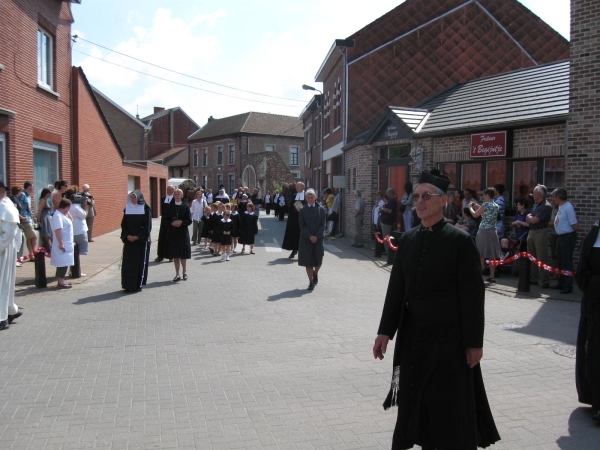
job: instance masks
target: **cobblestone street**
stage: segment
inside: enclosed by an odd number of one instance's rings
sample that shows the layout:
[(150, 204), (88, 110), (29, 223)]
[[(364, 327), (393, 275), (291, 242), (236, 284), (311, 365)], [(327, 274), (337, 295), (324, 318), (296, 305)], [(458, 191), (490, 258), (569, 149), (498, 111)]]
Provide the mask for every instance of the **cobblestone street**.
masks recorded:
[[(173, 264), (151, 262), (148, 284), (141, 293), (128, 295), (121, 292), (119, 258), (121, 246), (117, 233), (101, 236), (90, 247), (91, 256), (82, 258), (82, 270), (88, 274), (70, 290), (20, 288), (16, 300), (26, 313), (0, 335), (0, 449), (315, 449), (389, 449), (397, 410), (384, 411), (381, 405), (388, 391), (392, 368), (392, 350), (382, 362), (374, 360), (371, 351), (379, 321), (390, 268), (350, 247), (346, 239), (329, 240), (318, 286), (310, 293), (305, 272), (280, 247), (286, 223), (262, 214), (255, 255), (237, 253), (226, 263), (195, 246), (188, 267), (189, 280), (173, 284)], [(590, 409), (577, 402), (574, 377), (574, 351), (580, 303), (517, 294), (513, 287), (500, 285), (488, 291), (486, 307), (486, 337), (482, 367), (489, 399), (502, 439), (493, 449), (558, 449), (591, 450), (600, 448), (600, 428), (592, 423)]]

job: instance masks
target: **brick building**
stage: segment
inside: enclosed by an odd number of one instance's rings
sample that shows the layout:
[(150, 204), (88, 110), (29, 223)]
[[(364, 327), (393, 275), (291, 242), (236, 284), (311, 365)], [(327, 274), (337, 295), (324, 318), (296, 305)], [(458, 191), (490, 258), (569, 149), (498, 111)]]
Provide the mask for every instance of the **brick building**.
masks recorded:
[[(567, 122), (569, 107), (569, 60), (478, 79), (457, 85), (442, 92), (415, 107), (389, 107), (369, 133), (345, 147), (349, 183), (352, 189), (371, 179), (377, 180), (375, 186), (384, 191), (387, 186), (394, 186), (401, 196), (404, 181), (416, 182), (421, 170), (436, 167), (451, 178), (450, 191), (470, 188), (480, 193), (484, 188), (500, 183), (506, 185), (507, 215), (509, 217), (515, 200), (529, 195), (539, 182), (551, 189), (566, 186), (566, 160)], [(346, 211), (347, 219), (351, 211)]]
[(222, 184), (229, 194), (241, 184), (250, 187), (259, 186), (262, 195), (268, 191), (273, 191), (275, 186), (292, 182), (296, 179), (302, 179), (302, 156), (304, 155), (302, 123), (298, 118), (265, 113), (250, 112), (217, 120), (210, 117), (206, 125), (189, 137), (191, 177), (201, 186), (215, 190)]
[(570, 107), (568, 125), (568, 145), (566, 169), (566, 187), (577, 213), (580, 224), (580, 235), (589, 232), (591, 225), (600, 217), (600, 193), (598, 189), (598, 179), (600, 172), (600, 78), (598, 74), (600, 70), (600, 2), (593, 0), (571, 0), (571, 54), (570, 77)]
[(22, 185), (23, 181), (30, 180), (34, 182), (37, 194), (43, 188), (61, 178), (72, 181), (70, 101), (71, 59), (70, 35), (73, 19), (70, 1), (46, 0), (23, 0), (18, 2), (2, 0), (0, 4), (0, 28), (2, 32), (2, 44), (0, 48), (0, 178), (8, 185)]
[(97, 96), (81, 68), (74, 67), (72, 71), (73, 131), (73, 179), (76, 184), (90, 184), (90, 191), (94, 196), (98, 214), (94, 223), (94, 234), (104, 234), (120, 227), (122, 209), (125, 205), (127, 193), (134, 189), (141, 189), (148, 204), (152, 209), (154, 218), (159, 215), (159, 204), (161, 192), (165, 192), (168, 175), (166, 166), (149, 161), (128, 162), (118, 139), (112, 129), (98, 101)]
[[(431, 97), (457, 84), (493, 75), (569, 59), (569, 45), (567, 41), (516, 0), (408, 0), (346, 39), (335, 41), (314, 79), (323, 83), (324, 108), (323, 121), (323, 183), (330, 185), (333, 175), (346, 175), (346, 189), (358, 188), (363, 190), (368, 209), (372, 206), (374, 193), (380, 186), (378, 179), (388, 180), (401, 194), (403, 183), (409, 179), (409, 146), (393, 147), (388, 154), (373, 151), (366, 155), (355, 154), (381, 118), (390, 105), (399, 105), (405, 108), (415, 107)], [(350, 227), (345, 230), (352, 236), (351, 221), (346, 220)], [(385, 165), (385, 174), (377, 168)]]

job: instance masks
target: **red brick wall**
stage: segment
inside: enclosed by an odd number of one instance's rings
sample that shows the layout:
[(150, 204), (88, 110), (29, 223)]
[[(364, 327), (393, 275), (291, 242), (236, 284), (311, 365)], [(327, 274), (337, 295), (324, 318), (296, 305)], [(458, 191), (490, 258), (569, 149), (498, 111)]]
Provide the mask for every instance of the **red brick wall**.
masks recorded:
[(199, 129), (180, 109), (171, 111), (163, 116), (151, 121), (152, 130), (148, 134), (148, 158), (152, 159), (160, 153), (173, 147), (187, 146), (187, 138)]
[[(324, 140), (324, 150), (330, 148), (343, 141), (344, 109), (345, 87), (344, 83), (343, 56), (337, 62), (327, 76), (323, 83), (323, 94), (327, 99), (324, 105), (324, 114), (329, 113), (329, 128), (327, 125), (323, 128)], [(341, 86), (342, 99), (341, 106), (341, 126), (334, 128), (334, 103), (333, 101), (336, 83)]]
[(578, 215), (581, 237), (587, 232), (600, 215), (600, 192), (598, 188), (598, 179), (600, 172), (600, 94), (600, 45), (600, 3), (596, 0), (571, 0), (571, 52), (570, 115), (568, 125), (568, 145), (566, 185), (569, 195)]
[[(0, 1), (0, 30), (2, 30), (2, 45), (0, 45), (0, 63), (6, 67), (0, 73), (0, 107), (10, 109), (18, 114), (12, 119), (0, 115), (0, 131), (7, 133), (7, 163), (8, 175), (7, 184), (21, 184), (25, 180), (33, 180), (33, 155), (32, 146), (34, 138), (50, 137), (49, 142), (60, 142), (59, 153), (59, 177), (71, 181), (70, 154), (71, 149), (70, 134), (69, 86), (71, 61), (70, 39), (72, 16), (70, 10), (70, 3), (48, 0)], [(37, 37), (38, 25), (42, 25), (54, 37), (54, 90), (58, 96), (39, 88), (37, 84)]]
[(125, 205), (128, 186), (128, 176), (139, 177), (139, 187), (149, 205), (155, 203), (150, 195), (149, 176), (156, 177), (165, 181), (167, 177), (167, 167), (149, 163), (148, 167), (138, 164), (124, 163), (121, 155), (101, 115), (85, 80), (80, 76), (78, 68), (73, 68), (73, 98), (75, 115), (73, 127), (74, 135), (74, 151), (77, 177), (71, 181), (77, 185), (90, 184), (90, 192), (95, 198), (97, 214), (94, 224), (94, 235), (100, 235), (119, 228), (122, 217), (122, 211)]

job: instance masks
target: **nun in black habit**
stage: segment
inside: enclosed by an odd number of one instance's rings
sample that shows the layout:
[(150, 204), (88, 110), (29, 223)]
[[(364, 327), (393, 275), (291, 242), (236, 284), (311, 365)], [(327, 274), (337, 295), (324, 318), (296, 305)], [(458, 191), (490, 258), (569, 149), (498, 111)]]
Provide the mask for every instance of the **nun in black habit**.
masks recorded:
[(283, 241), (282, 248), (286, 250), (291, 250), (290, 258), (294, 258), (298, 251), (300, 237), (299, 210), (302, 206), (306, 205), (305, 195), (304, 191), (305, 185), (303, 182), (296, 182), (296, 194), (292, 198), (290, 203), (289, 214)]
[[(173, 200), (168, 206), (166, 212), (166, 219), (170, 225), (166, 244), (165, 255), (168, 259), (173, 260), (176, 274), (173, 280), (175, 282), (188, 279), (186, 267), (186, 261), (191, 258), (191, 247), (189, 231), (189, 226), (192, 222), (190, 209), (187, 202), (183, 198), (183, 191), (179, 189), (175, 189), (173, 196)], [(180, 277), (180, 264), (183, 272), (182, 277)]]
[(421, 225), (413, 228), (402, 235), (390, 278), (379, 328), (373, 351), (375, 358), (383, 359), (389, 340), (396, 337), (391, 388), (383, 407), (398, 406), (397, 422), (393, 436), (392, 449), (410, 449), (417, 443), (425, 450), (438, 449), (473, 450), (479, 447), (487, 447), (500, 439), (488, 403), (479, 362), (483, 354), (485, 288), (481, 277), (478, 252), (470, 235), (446, 222), (442, 216), (449, 180), (437, 171), (423, 173), (413, 195)]
[(141, 291), (142, 286), (146, 284), (148, 275), (148, 265), (151, 241), (150, 235), (152, 226), (152, 213), (150, 208), (145, 202), (143, 195), (140, 190), (135, 190), (128, 195), (123, 218), (121, 224), (121, 239), (123, 243), (122, 268), (121, 272), (122, 278), (122, 288), (127, 292), (136, 292)]
[(591, 230), (585, 237), (580, 249), (580, 257), (575, 279), (583, 294), (581, 305), (581, 313), (577, 339), (576, 358), (576, 385), (579, 402), (591, 405), (593, 414), (592, 418), (600, 423), (600, 238), (599, 234), (600, 228), (600, 220), (593, 225)]

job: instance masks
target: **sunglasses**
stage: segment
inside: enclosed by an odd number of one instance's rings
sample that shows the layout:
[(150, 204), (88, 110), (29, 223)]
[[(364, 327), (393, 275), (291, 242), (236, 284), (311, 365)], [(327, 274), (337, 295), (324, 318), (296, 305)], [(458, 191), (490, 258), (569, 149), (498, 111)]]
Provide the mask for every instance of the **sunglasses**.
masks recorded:
[(428, 201), (430, 200), (432, 196), (438, 196), (441, 194), (433, 194), (427, 191), (422, 194), (422, 195), (417, 193), (413, 194), (413, 201), (416, 202), (421, 198), (424, 200), (422, 201)]

